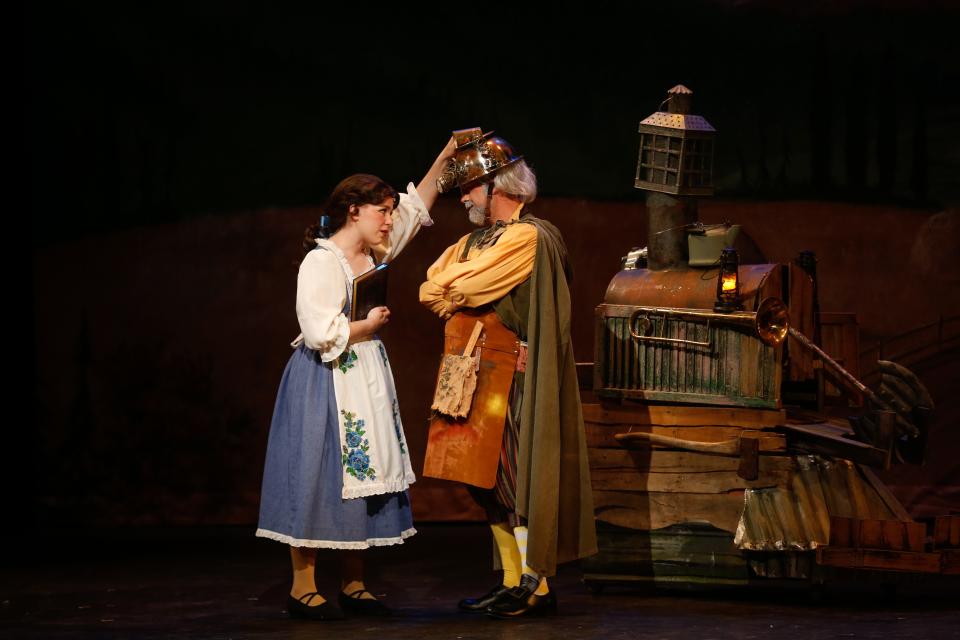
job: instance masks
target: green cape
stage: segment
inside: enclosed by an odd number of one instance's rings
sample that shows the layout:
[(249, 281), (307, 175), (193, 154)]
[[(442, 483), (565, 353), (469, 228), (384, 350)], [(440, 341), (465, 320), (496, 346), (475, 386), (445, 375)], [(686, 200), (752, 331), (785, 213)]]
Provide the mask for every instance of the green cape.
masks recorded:
[[(534, 224), (538, 230), (536, 256), (527, 295), (507, 296), (494, 306), (501, 321), (527, 341), (529, 345), (521, 408), (517, 473), (517, 512), (528, 520), (527, 565), (543, 576), (556, 575), (556, 565), (597, 553), (597, 544), (589, 466), (571, 335), (571, 305), (568, 281), (572, 277), (562, 236), (555, 225), (527, 214), (519, 222)], [(525, 283), (514, 291), (527, 288)], [(521, 321), (526, 310), (526, 322)]]

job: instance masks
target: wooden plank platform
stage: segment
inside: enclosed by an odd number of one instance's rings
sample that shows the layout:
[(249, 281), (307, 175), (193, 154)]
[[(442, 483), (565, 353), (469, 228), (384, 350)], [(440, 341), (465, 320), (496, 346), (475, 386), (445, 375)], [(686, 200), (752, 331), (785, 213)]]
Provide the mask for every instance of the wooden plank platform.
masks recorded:
[(960, 575), (960, 549), (950, 549), (941, 551), (941, 559), (942, 573), (946, 575)]
[(736, 471), (720, 471), (693, 473), (676, 473), (666, 472), (662, 473), (636, 470), (625, 471), (620, 469), (596, 469), (591, 472), (592, 488), (596, 490), (717, 494), (749, 488), (763, 488), (777, 486), (788, 486), (790, 479), (790, 473), (780, 470), (766, 473), (754, 480), (747, 480), (739, 476)]
[(658, 529), (677, 524), (693, 522), (706, 523), (731, 534), (735, 532), (738, 525), (744, 502), (744, 490), (713, 494), (658, 492), (616, 491), (598, 490), (593, 491), (596, 519), (623, 527), (644, 530)]
[(934, 548), (941, 549), (960, 548), (960, 515), (945, 515), (943, 516), (936, 516), (934, 524)]
[(720, 578), (676, 575), (643, 575), (611, 574), (588, 572), (584, 572), (582, 579), (585, 585), (592, 590), (596, 587), (611, 584), (634, 585), (638, 584), (649, 585), (682, 585), (687, 586), (692, 585), (706, 587), (741, 587), (749, 584), (749, 580), (745, 578)]
[(781, 410), (771, 410), (723, 407), (677, 406), (643, 404), (626, 401), (622, 403), (611, 402), (589, 403), (583, 405), (584, 422), (603, 424), (679, 426), (729, 426), (759, 429), (782, 424), (785, 420), (785, 412)]
[(600, 582), (619, 581), (671, 581), (703, 583), (732, 581), (740, 583), (748, 578), (747, 563), (743, 555), (733, 543), (733, 534), (705, 525), (682, 524), (651, 531), (640, 531), (600, 522), (597, 527), (598, 553), (579, 562), (586, 581), (590, 575)]
[(817, 564), (834, 567), (920, 573), (941, 573), (941, 553), (923, 553), (870, 549), (863, 549), (827, 546), (817, 549)]
[(922, 523), (897, 520), (865, 519), (831, 516), (829, 546), (840, 548), (860, 548), (878, 550), (921, 552), (925, 551), (926, 526)]
[[(626, 471), (631, 470), (695, 474), (707, 472), (730, 471), (737, 472), (739, 465), (739, 458), (699, 452), (690, 452), (655, 449), (602, 449), (595, 448), (587, 450), (591, 469), (614, 469)], [(763, 454), (759, 456), (760, 473), (793, 471), (797, 465), (792, 457), (784, 455)]]

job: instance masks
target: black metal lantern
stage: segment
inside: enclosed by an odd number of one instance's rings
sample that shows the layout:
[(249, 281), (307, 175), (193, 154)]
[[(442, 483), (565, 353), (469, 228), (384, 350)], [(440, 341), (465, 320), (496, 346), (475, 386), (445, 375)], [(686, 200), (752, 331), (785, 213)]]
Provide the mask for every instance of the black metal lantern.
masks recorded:
[(729, 313), (735, 311), (742, 310), (743, 306), (740, 299), (740, 286), (738, 270), (739, 264), (739, 255), (735, 249), (728, 247), (722, 250), (720, 258), (720, 267), (717, 288), (717, 296), (714, 311), (722, 313)]
[(714, 191), (713, 180), (713, 145), (716, 131), (702, 116), (690, 114), (692, 91), (682, 85), (677, 85), (668, 91), (666, 112), (658, 111), (640, 122), (639, 131), (641, 135), (639, 155), (635, 183), (636, 188), (678, 195), (712, 195)]

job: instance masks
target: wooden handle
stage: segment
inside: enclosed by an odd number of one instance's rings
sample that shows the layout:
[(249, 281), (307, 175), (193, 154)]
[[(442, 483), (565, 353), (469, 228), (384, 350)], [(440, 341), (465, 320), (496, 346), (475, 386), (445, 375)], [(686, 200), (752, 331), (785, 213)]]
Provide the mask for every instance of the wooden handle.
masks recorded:
[(731, 455), (738, 455), (739, 451), (738, 444), (738, 439), (729, 440), (720, 442), (704, 442), (687, 440), (664, 435), (641, 432), (615, 434), (614, 438), (620, 442), (643, 441), (651, 444), (693, 451)]
[(483, 323), (478, 320), (475, 324), (469, 340), (463, 352), (462, 356), (467, 356), (471, 355), (483, 329)]

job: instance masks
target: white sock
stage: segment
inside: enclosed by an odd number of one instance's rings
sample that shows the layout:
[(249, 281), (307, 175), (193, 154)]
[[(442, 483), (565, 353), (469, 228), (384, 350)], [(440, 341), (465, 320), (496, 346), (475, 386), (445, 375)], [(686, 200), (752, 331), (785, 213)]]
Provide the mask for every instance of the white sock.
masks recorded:
[(540, 583), (536, 591), (537, 595), (545, 595), (549, 590), (546, 578), (542, 578), (537, 572), (527, 565), (526, 559), (527, 557), (527, 545), (528, 531), (526, 527), (516, 527), (512, 530), (517, 541), (517, 545), (520, 555), (521, 565), (523, 574), (531, 576)]

